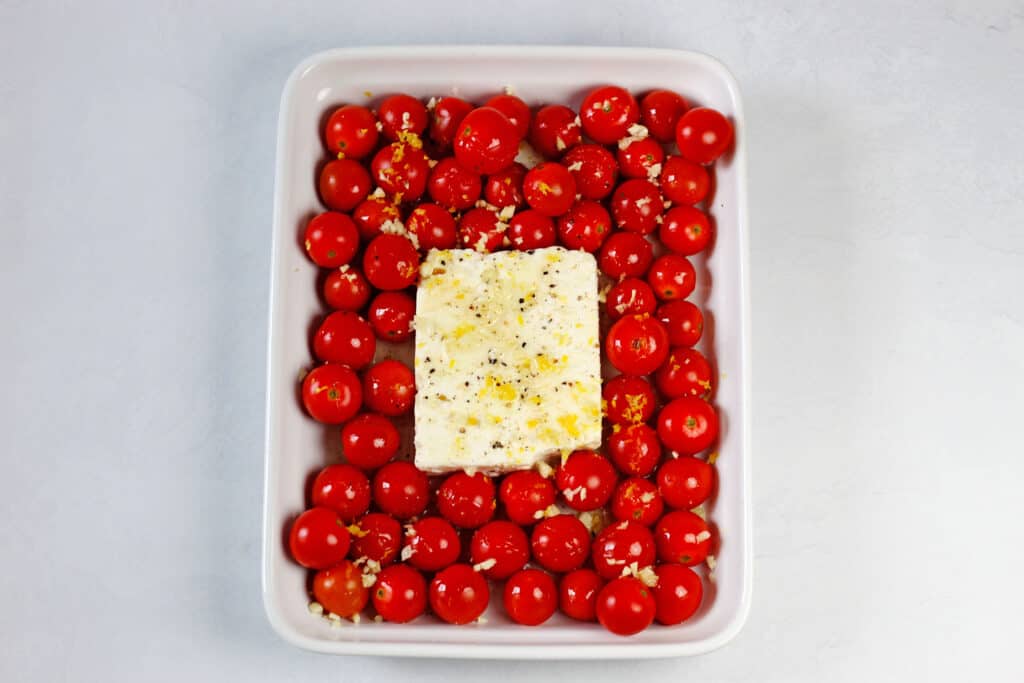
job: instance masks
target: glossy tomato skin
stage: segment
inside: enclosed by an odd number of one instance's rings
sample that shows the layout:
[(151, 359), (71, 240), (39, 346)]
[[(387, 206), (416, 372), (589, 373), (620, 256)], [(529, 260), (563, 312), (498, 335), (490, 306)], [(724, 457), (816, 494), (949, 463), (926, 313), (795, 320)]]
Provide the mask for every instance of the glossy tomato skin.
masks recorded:
[(423, 575), (415, 569), (405, 564), (399, 564), (385, 568), (377, 574), (376, 580), (371, 588), (372, 599), (375, 611), (386, 621), (394, 623), (406, 623), (421, 615), (426, 610), (427, 596), (427, 586)]
[(658, 582), (653, 591), (657, 607), (656, 612), (656, 620), (661, 624), (669, 626), (679, 624), (688, 619), (699, 609), (703, 596), (703, 585), (700, 578), (693, 570), (678, 564), (660, 564), (655, 567), (655, 572), (658, 577)]
[(662, 223), (659, 229), (659, 240), (672, 252), (685, 256), (695, 255), (707, 248), (711, 238), (711, 225), (708, 216), (692, 206), (676, 206), (666, 212)]
[(508, 236), (513, 247), (520, 251), (525, 251), (554, 246), (557, 241), (557, 232), (554, 221), (549, 217), (534, 209), (517, 212), (512, 218), (509, 225)]
[(573, 173), (578, 191), (584, 199), (595, 200), (603, 199), (612, 193), (619, 174), (618, 164), (614, 155), (602, 146), (585, 142), (570, 149), (562, 159), (563, 164)]
[(323, 295), (327, 305), (333, 309), (351, 312), (355, 312), (363, 308), (369, 300), (371, 293), (369, 284), (361, 272), (350, 268), (332, 270), (324, 280)]
[(579, 621), (590, 622), (596, 621), (596, 609), (597, 597), (605, 582), (596, 572), (591, 569), (584, 568), (575, 570), (564, 575), (561, 580), (559, 587), (559, 607), (562, 612), (571, 618)]
[(401, 213), (396, 205), (382, 196), (370, 195), (352, 210), (352, 218), (358, 229), (362, 240), (368, 241), (380, 234), (383, 225), (387, 222), (401, 220)]
[(426, 475), (409, 462), (403, 461), (395, 461), (387, 464), (378, 470), (373, 480), (374, 501), (381, 510), (401, 520), (406, 520), (423, 513), (429, 501), (429, 484)]
[(403, 532), (400, 522), (392, 516), (384, 513), (374, 512), (363, 516), (354, 526), (352, 544), (352, 553), (354, 557), (365, 557), (369, 560), (374, 560), (382, 566), (390, 565), (398, 559), (403, 536)]
[(393, 142), (400, 139), (400, 133), (405, 132), (420, 135), (426, 130), (428, 119), (428, 113), (426, 107), (418, 99), (406, 94), (396, 94), (386, 98), (379, 104), (378, 111), (384, 137)]
[(351, 522), (363, 515), (368, 509), (371, 498), (370, 482), (364, 473), (352, 465), (344, 464), (328, 465), (319, 472), (313, 483), (311, 498), (314, 506), (331, 508), (345, 522)]
[(669, 143), (674, 141), (676, 126), (679, 119), (688, 108), (688, 103), (683, 97), (673, 91), (660, 89), (649, 92), (640, 100), (641, 121), (654, 139), (662, 143)]
[(371, 162), (371, 170), (373, 179), (380, 188), (394, 199), (395, 203), (406, 201), (414, 201), (420, 198), (426, 190), (430, 172), (429, 159), (423, 151), (412, 144), (404, 142), (395, 142), (383, 148), (376, 153)]
[(349, 263), (353, 258), (359, 246), (359, 233), (357, 227), (347, 215), (332, 211), (320, 213), (310, 220), (305, 231), (304, 243), (307, 254), (314, 263), (324, 268), (338, 268)]
[(644, 423), (617, 426), (607, 438), (607, 452), (619, 471), (627, 475), (644, 476), (653, 472), (661, 458), (661, 446), (656, 431)]
[(372, 361), (376, 348), (376, 342), (372, 328), (368, 322), (356, 313), (341, 311), (335, 311), (325, 318), (314, 334), (313, 339), (313, 350), (318, 359), (324, 362), (340, 363), (355, 369), (363, 367)]
[(635, 562), (638, 568), (651, 567), (656, 559), (655, 541), (651, 531), (644, 525), (634, 520), (624, 520), (606, 527), (594, 539), (591, 555), (595, 571), (604, 579), (613, 579), (621, 575), (623, 569)]
[(581, 143), (581, 135), (580, 120), (572, 109), (562, 105), (547, 105), (538, 110), (533, 120), (529, 134), (530, 145), (546, 159), (557, 159), (566, 151)]
[(645, 235), (649, 234), (657, 228), (659, 215), (661, 217), (664, 207), (664, 201), (656, 185), (645, 179), (630, 179), (619, 185), (612, 196), (611, 211), (616, 226), (621, 229)]
[(353, 418), (343, 426), (341, 435), (343, 452), (348, 463), (363, 470), (371, 470), (379, 468), (391, 460), (397, 452), (400, 445), (400, 434), (388, 417), (374, 413), (363, 413)]
[(589, 253), (593, 253), (599, 250), (611, 232), (611, 218), (603, 206), (598, 202), (587, 200), (582, 200), (574, 203), (568, 211), (558, 219), (558, 234), (560, 243), (568, 249), (585, 251)]
[(505, 584), (503, 599), (505, 610), (512, 621), (521, 625), (534, 626), (539, 625), (548, 620), (555, 612), (558, 602), (558, 589), (551, 575), (543, 571), (531, 568), (521, 570), (510, 577)]
[(626, 315), (654, 314), (658, 303), (656, 296), (646, 281), (633, 277), (627, 277), (616, 284), (607, 292), (605, 304), (609, 319), (614, 321)]
[(448, 209), (464, 210), (472, 207), (479, 198), (482, 190), (482, 180), (480, 175), (466, 169), (453, 157), (447, 157), (440, 160), (430, 173), (428, 184), (429, 193), (432, 199), (439, 205)]
[(733, 126), (719, 111), (708, 108), (701, 107), (689, 110), (677, 121), (676, 134), (676, 142), (681, 155), (692, 162), (705, 165), (712, 163), (728, 150), (733, 140)]
[(566, 167), (556, 162), (544, 162), (527, 171), (523, 183), (523, 191), (526, 202), (532, 208), (552, 217), (559, 216), (567, 212), (575, 201), (576, 189), (575, 180)]
[(645, 275), (653, 260), (653, 248), (650, 242), (639, 234), (627, 232), (616, 232), (608, 237), (601, 249), (598, 263), (601, 270), (610, 277), (616, 279), (627, 277), (641, 277)]
[(366, 371), (363, 378), (363, 396), (367, 407), (384, 415), (393, 417), (405, 414), (411, 409), (415, 395), (415, 383), (413, 371), (402, 362), (394, 359), (386, 359), (375, 364)]
[(622, 317), (611, 326), (606, 339), (605, 348), (606, 357), (616, 369), (625, 374), (634, 375), (645, 375), (653, 373), (663, 363), (669, 352), (668, 334), (661, 322), (648, 315), (633, 315)]
[(499, 490), (500, 500), (509, 519), (521, 526), (531, 525), (541, 519), (543, 511), (553, 504), (556, 498), (556, 490), (551, 481), (531, 469), (510, 473), (503, 480)]
[(489, 208), (480, 207), (468, 210), (461, 218), (458, 227), (458, 240), (460, 247), (488, 253), (497, 250), (504, 242), (507, 225), (500, 220), (497, 212)]
[(455, 528), (446, 520), (439, 517), (426, 517), (412, 523), (406, 537), (406, 544), (411, 550), (408, 561), (413, 566), (422, 571), (438, 571), (456, 562), (461, 552), (461, 542)]
[(618, 635), (629, 636), (644, 630), (653, 622), (656, 612), (656, 604), (652, 591), (639, 580), (631, 576), (627, 576), (614, 579), (604, 586), (598, 596), (596, 607), (596, 613), (598, 620), (607, 630)]
[(437, 204), (427, 203), (421, 203), (411, 211), (406, 222), (406, 229), (415, 236), (420, 250), (425, 252), (431, 249), (449, 249), (454, 248), (457, 242), (457, 231), (455, 219), (450, 213)]
[(663, 301), (669, 301), (679, 299), (684, 299), (692, 293), (696, 285), (696, 273), (694, 267), (686, 257), (672, 253), (667, 253), (657, 258), (652, 264), (648, 273), (648, 282), (658, 298)]
[(469, 474), (463, 471), (450, 475), (442, 484), (438, 492), (437, 504), (439, 512), (448, 520), (462, 528), (477, 528), (488, 522), (493, 515), (496, 507), (496, 490), (491, 478), (481, 473)]
[(381, 292), (371, 302), (367, 313), (369, 322), (376, 336), (382, 340), (392, 342), (402, 342), (408, 340), (412, 335), (412, 324), (415, 313), (415, 300), (409, 295), (404, 292)]
[(489, 590), (484, 577), (467, 564), (453, 564), (436, 575), (430, 585), (429, 596), (430, 605), (434, 614), (445, 622), (458, 625), (467, 624), (479, 618), (486, 609), (489, 601)]
[(321, 200), (330, 209), (337, 211), (349, 211), (365, 199), (371, 188), (371, 177), (362, 164), (352, 159), (346, 159), (331, 160), (323, 168), (320, 173), (318, 186)]
[(530, 556), (529, 540), (521, 526), (509, 521), (499, 520), (489, 522), (474, 532), (471, 542), (471, 561), (476, 565), (493, 561), (493, 565), (480, 571), (488, 578), (498, 580), (505, 579), (524, 567)]
[(316, 600), (327, 612), (343, 617), (349, 618), (360, 612), (367, 605), (369, 593), (362, 583), (362, 574), (358, 566), (347, 560), (318, 572), (313, 579), (313, 593)]
[(614, 425), (628, 425), (645, 423), (653, 416), (657, 403), (656, 396), (653, 388), (649, 382), (642, 378), (623, 374), (615, 377), (605, 382), (602, 390), (605, 418)]
[(363, 272), (371, 284), (379, 289), (387, 291), (402, 290), (415, 284), (418, 278), (420, 262), (419, 255), (409, 239), (401, 235), (386, 233), (377, 236), (368, 244), (363, 257)]
[(431, 139), (442, 149), (450, 148), (458, 131), (459, 126), (467, 114), (473, 110), (473, 105), (459, 98), (450, 96), (439, 99), (436, 103), (432, 113), (429, 134)]
[(515, 127), (504, 114), (493, 108), (481, 106), (467, 114), (460, 125), (453, 144), (456, 159), (464, 168), (478, 174), (485, 175), (496, 173), (511, 165), (518, 151), (519, 137)]
[(664, 503), (657, 486), (647, 479), (640, 477), (632, 477), (621, 482), (617, 488), (612, 500), (611, 511), (616, 520), (624, 521), (629, 520), (649, 527), (655, 524), (662, 514), (664, 509)]
[(667, 460), (659, 469), (657, 475), (657, 487), (666, 504), (673, 508), (690, 510), (705, 502), (711, 495), (714, 484), (714, 468), (703, 460), (692, 457), (680, 457)]
[(531, 547), (534, 560), (542, 567), (553, 572), (567, 572), (581, 567), (586, 560), (590, 550), (590, 536), (584, 524), (573, 515), (562, 514), (543, 519), (534, 527), (531, 537)]
[(590, 450), (576, 450), (556, 470), (555, 481), (566, 502), (572, 509), (580, 511), (590, 511), (604, 506), (612, 496), (617, 479), (617, 475), (610, 461), (600, 454)]
[(362, 159), (375, 149), (378, 141), (378, 132), (376, 128), (376, 118), (370, 110), (362, 106), (349, 104), (341, 107), (333, 111), (326, 124), (324, 133), (327, 149), (343, 158)]
[(691, 205), (696, 204), (704, 200), (710, 191), (710, 176), (707, 169), (703, 166), (687, 160), (680, 156), (672, 155), (667, 158), (663, 164), (660, 179), (661, 190), (667, 199), (678, 205)]
[(660, 167), (665, 157), (664, 148), (655, 140), (649, 137), (630, 142), (627, 146), (618, 148), (617, 156), (619, 167), (623, 175), (629, 178), (649, 178), (660, 172)]
[(657, 309), (656, 316), (666, 327), (669, 333), (669, 339), (672, 346), (695, 346), (702, 336), (703, 328), (703, 316), (699, 308), (691, 302), (683, 300), (675, 300), (664, 303)]
[(663, 407), (659, 414), (657, 431), (662, 443), (671, 450), (684, 455), (695, 455), (711, 446), (717, 438), (719, 430), (719, 423), (717, 414), (712, 406), (702, 399), (687, 396), (675, 399)]
[(357, 413), (362, 403), (363, 394), (359, 379), (355, 372), (346, 366), (335, 364), (326, 364), (315, 368), (307, 374), (303, 381), (302, 390), (303, 403), (309, 415), (318, 421), (327, 424), (343, 424)]
[(519, 208), (525, 205), (525, 198), (523, 194), (523, 183), (527, 170), (525, 166), (520, 163), (516, 162), (504, 170), (488, 176), (484, 188), (484, 198), (491, 205), (501, 208), (512, 206)]
[(663, 516), (656, 525), (654, 533), (658, 559), (666, 563), (676, 563), (688, 566), (693, 566), (705, 561), (710, 551), (712, 535), (705, 521), (699, 516), (687, 510), (676, 510)]
[(580, 117), (584, 134), (599, 144), (611, 144), (626, 136), (629, 128), (640, 121), (640, 108), (634, 97), (625, 89), (615, 86), (603, 86), (593, 90), (585, 96), (580, 108)]
[(496, 109), (504, 114), (513, 125), (519, 138), (524, 139), (528, 133), (531, 121), (531, 112), (529, 106), (517, 96), (506, 93), (492, 97), (483, 106)]
[(707, 399), (712, 395), (712, 369), (706, 358), (697, 350), (686, 347), (673, 348), (664, 364), (655, 373), (655, 382), (662, 395), (668, 398), (677, 398), (683, 396), (692, 396)]
[(326, 507), (314, 507), (302, 513), (291, 526), (289, 537), (289, 547), (292, 558), (303, 567), (314, 569), (323, 569), (339, 563), (346, 557), (350, 546), (350, 535), (344, 522), (334, 510)]

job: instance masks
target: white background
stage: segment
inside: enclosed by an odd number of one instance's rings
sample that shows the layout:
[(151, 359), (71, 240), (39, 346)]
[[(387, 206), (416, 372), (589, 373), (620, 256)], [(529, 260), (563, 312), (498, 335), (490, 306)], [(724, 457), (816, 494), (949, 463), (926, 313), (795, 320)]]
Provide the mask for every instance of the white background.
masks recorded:
[[(0, 347), (0, 681), (575, 680), (808, 681), (1021, 679), (1024, 445), (1024, 112), (1024, 4), (1017, 2), (722, 3), (561, 1), (237, 3), (41, 3), (0, 0)], [(732, 645), (702, 658), (636, 663), (493, 663), (334, 658), (299, 652), (273, 635), (262, 613), (258, 583), (264, 375), (273, 157), (277, 108), (284, 79), (301, 57), (334, 45), (449, 43), (554, 43), (678, 47), (707, 51), (731, 66), (745, 94), (750, 175), (754, 344), (755, 590), (750, 621)]]

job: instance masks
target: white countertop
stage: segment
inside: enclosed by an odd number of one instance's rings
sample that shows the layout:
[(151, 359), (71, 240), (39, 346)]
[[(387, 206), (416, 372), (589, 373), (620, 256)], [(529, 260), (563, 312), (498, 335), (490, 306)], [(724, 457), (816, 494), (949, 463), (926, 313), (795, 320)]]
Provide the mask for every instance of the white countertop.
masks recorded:
[[(287, 681), (674, 680), (707, 681), (1019, 680), (1024, 674), (1016, 636), (1020, 634), (1024, 450), (1019, 434), (1024, 399), (1024, 15), (1019, 2), (950, 2), (782, 3), (771, 12), (746, 3), (649, 2), (603, 8), (592, 2), (411, 3), (392, 20), (370, 15), (367, 3), (220, 3), (210, 9), (170, 9), (171, 3), (2, 3), (0, 12), (0, 307), (6, 315), (0, 342), (0, 540), (5, 568), (0, 580), (0, 681)], [(330, 658), (297, 651), (272, 634), (259, 603), (259, 548), (266, 309), (275, 123), (283, 79), (304, 55), (332, 46), (493, 41), (683, 47), (714, 53), (734, 71), (743, 89), (748, 120), (754, 339), (755, 584), (753, 608), (745, 630), (727, 648), (696, 659), (634, 663), (489, 663)]]

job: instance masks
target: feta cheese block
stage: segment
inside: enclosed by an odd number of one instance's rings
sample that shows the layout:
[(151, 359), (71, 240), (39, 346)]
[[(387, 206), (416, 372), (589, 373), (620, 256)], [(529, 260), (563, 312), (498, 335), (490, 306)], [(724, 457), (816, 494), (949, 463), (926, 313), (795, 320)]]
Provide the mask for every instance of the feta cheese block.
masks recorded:
[(492, 473), (528, 468), (554, 454), (599, 446), (601, 438), (601, 368), (599, 347), (597, 263), (591, 254), (554, 247), (525, 252), (506, 251), (487, 254), (469, 250), (433, 250), (422, 263), (415, 321), (415, 465), (425, 471), (477, 470)]

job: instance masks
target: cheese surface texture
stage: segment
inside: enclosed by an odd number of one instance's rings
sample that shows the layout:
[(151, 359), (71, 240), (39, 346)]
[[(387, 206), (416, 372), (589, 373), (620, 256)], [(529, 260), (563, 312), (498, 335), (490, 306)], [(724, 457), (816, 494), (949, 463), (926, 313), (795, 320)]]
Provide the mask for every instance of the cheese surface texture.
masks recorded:
[(598, 448), (601, 438), (601, 388), (596, 261), (591, 254), (554, 247), (527, 252), (507, 251), (485, 254), (470, 250), (433, 250), (422, 263), (415, 321), (415, 463), (420, 469), (437, 472), (466, 469), (495, 473), (528, 467), (552, 454), (583, 448)]

